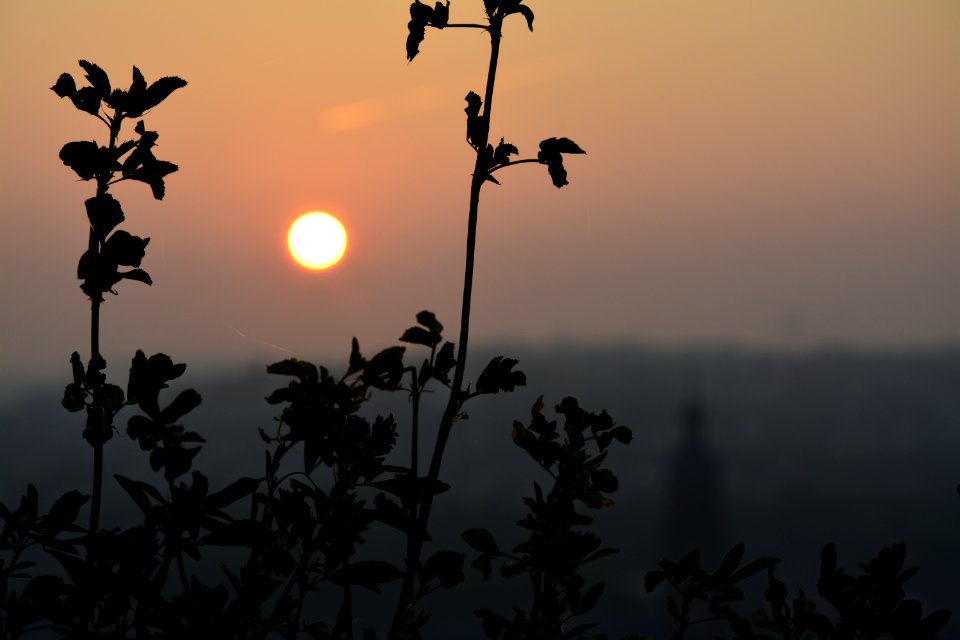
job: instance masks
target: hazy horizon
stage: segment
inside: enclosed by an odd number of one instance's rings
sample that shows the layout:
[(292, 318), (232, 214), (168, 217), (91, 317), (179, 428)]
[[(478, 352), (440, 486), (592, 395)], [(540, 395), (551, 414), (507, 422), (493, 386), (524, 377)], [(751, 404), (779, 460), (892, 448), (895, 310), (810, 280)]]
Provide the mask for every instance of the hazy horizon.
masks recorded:
[[(540, 168), (527, 165), (497, 174), (503, 184), (486, 186), (481, 201), (473, 330), (477, 344), (729, 344), (791, 350), (823, 347), (934, 349), (960, 340), (960, 92), (960, 5), (950, 1), (771, 4), (737, 0), (716, 8), (679, 0), (627, 3), (536, 2), (533, 34), (520, 19), (505, 34), (492, 131), (531, 156), (542, 138), (568, 135), (588, 152), (567, 161), (571, 184), (558, 191)], [(102, 65), (116, 85), (127, 86), (133, 64), (150, 80), (177, 74), (190, 83), (143, 119), (160, 134), (156, 155), (179, 165), (159, 203), (139, 184), (114, 188), (128, 216), (123, 228), (151, 239), (144, 265), (155, 285), (123, 281), (103, 309), (103, 351), (119, 376), (137, 348), (166, 352), (201, 369), (219, 362), (265, 362), (282, 354), (343, 354), (354, 334), (371, 347), (390, 345), (421, 309), (431, 309), (456, 335), (471, 149), (464, 142), (463, 95), (482, 86), (487, 44), (477, 33), (431, 30), (415, 62), (404, 56), (408, 3), (289, 3), (265, 9), (258, 2), (172, 2), (148, 7), (111, 0), (82, 6), (41, 0), (0, 4), (0, 210), (7, 227), (0, 238), (0, 361), (15, 380), (64, 375), (73, 349), (87, 357), (89, 308), (74, 276), (87, 234), (82, 202), (93, 193), (56, 156), (69, 140), (104, 139), (103, 126), (49, 90), (61, 72), (82, 78), (78, 58)], [(293, 264), (282, 245), (287, 224), (309, 209), (338, 214), (351, 236), (346, 259), (327, 273), (308, 273)], [(451, 15), (464, 22), (479, 18), (483, 3), (454, 0)]]

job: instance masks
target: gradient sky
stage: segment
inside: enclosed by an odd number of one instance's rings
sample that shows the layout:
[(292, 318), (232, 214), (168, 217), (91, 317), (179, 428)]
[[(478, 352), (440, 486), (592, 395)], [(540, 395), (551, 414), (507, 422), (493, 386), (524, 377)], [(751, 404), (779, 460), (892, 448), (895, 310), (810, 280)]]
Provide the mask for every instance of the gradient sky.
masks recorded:
[[(481, 202), (474, 333), (479, 342), (628, 341), (663, 344), (716, 343), (784, 347), (836, 344), (863, 347), (932, 347), (957, 342), (960, 332), (960, 8), (956, 0), (590, 0), (527, 0), (537, 14), (533, 34), (517, 16), (505, 30), (492, 130), (531, 156), (542, 138), (567, 135), (589, 152), (567, 160), (571, 184), (557, 191), (541, 166), (524, 165), (497, 174), (503, 185), (485, 187)], [(152, 238), (144, 264), (155, 286), (123, 281), (103, 309), (103, 353), (122, 370), (137, 347), (198, 366), (332, 355), (344, 361), (354, 334), (369, 351), (392, 344), (421, 308), (434, 310), (455, 336), (460, 294), (471, 150), (465, 142), (464, 94), (483, 89), (489, 43), (481, 31), (429, 30), (419, 58), (408, 64), (403, 53), (409, 2), (380, 0), (325, 1), (171, 0), (161, 2), (0, 0), (0, 298), (3, 302), (0, 360), (8, 390), (43, 375), (67, 376), (69, 352), (88, 354), (89, 307), (73, 275), (88, 234), (83, 202), (95, 189), (61, 164), (56, 154), (68, 140), (107, 139), (102, 125), (49, 90), (62, 71), (82, 78), (77, 59), (94, 61), (125, 87), (135, 63), (149, 80), (176, 74), (190, 82), (144, 119), (160, 135), (157, 157), (179, 164), (160, 203), (138, 182), (114, 189), (128, 216), (122, 228)], [(295, 266), (284, 250), (285, 229), (298, 214), (326, 209), (346, 223), (351, 242), (345, 262), (329, 272), (309, 273)], [(453, 21), (480, 21), (481, 0), (452, 0)]]

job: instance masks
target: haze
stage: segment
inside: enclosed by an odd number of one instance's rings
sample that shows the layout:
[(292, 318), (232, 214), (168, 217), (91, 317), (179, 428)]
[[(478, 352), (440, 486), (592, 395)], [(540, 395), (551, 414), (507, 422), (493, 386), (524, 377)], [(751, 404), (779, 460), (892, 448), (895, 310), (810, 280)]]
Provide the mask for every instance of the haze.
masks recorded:
[[(503, 185), (486, 187), (482, 199), (473, 328), (478, 342), (724, 344), (795, 349), (837, 344), (866, 348), (936, 348), (956, 342), (960, 325), (960, 8), (954, 0), (758, 2), (530, 0), (537, 15), (533, 34), (519, 18), (506, 31), (491, 135), (516, 144), (524, 157), (535, 155), (539, 139), (568, 135), (589, 153), (567, 160), (571, 184), (557, 191), (541, 167), (526, 165), (497, 174)], [(160, 203), (141, 184), (117, 186), (131, 233), (152, 238), (144, 265), (156, 284), (122, 282), (103, 310), (103, 350), (108, 362), (124, 365), (138, 346), (200, 367), (332, 354), (344, 360), (354, 334), (369, 351), (393, 343), (421, 308), (433, 309), (454, 334), (459, 305), (471, 151), (464, 140), (463, 95), (482, 88), (488, 44), (481, 33), (430, 30), (415, 62), (404, 59), (408, 2), (254, 2), (76, 3), (7, 0), (0, 5), (0, 205), (5, 228), (0, 236), (0, 356), (7, 393), (31, 378), (67, 375), (70, 351), (88, 355), (88, 307), (74, 274), (88, 235), (83, 203), (94, 192), (56, 157), (68, 140), (105, 139), (104, 127), (48, 89), (63, 71), (82, 78), (77, 59), (94, 61), (125, 87), (136, 64), (149, 80), (176, 74), (190, 82), (144, 119), (160, 134), (157, 157), (179, 164)], [(286, 228), (297, 215), (315, 209), (339, 215), (352, 238), (348, 258), (330, 273), (306, 273), (293, 265), (284, 247)], [(453, 0), (455, 21), (479, 21), (482, 2)]]

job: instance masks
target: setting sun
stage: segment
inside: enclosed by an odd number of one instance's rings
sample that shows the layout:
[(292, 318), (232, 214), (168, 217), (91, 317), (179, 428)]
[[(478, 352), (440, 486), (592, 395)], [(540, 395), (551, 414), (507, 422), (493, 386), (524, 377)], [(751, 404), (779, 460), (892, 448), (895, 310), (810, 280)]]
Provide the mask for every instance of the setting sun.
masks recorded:
[(332, 215), (324, 212), (310, 212), (299, 217), (290, 227), (287, 237), (287, 243), (291, 256), (301, 265), (307, 268), (316, 270), (329, 268), (339, 262), (345, 253), (347, 242), (346, 230), (340, 221)]

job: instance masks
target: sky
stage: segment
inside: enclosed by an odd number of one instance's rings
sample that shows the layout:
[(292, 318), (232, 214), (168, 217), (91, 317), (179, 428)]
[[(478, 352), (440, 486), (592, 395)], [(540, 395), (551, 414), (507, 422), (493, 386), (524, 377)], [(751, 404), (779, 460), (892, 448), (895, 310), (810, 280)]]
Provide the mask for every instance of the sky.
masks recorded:
[[(497, 173), (502, 185), (486, 185), (481, 200), (472, 337), (480, 344), (717, 344), (780, 349), (838, 346), (870, 349), (941, 348), (960, 339), (960, 5), (954, 0), (591, 0), (526, 0), (536, 13), (533, 33), (517, 15), (505, 27), (491, 131), (532, 157), (544, 137), (569, 136), (588, 152), (567, 159), (570, 185), (556, 190), (541, 166), (523, 165)], [(123, 369), (136, 349), (165, 352), (200, 369), (294, 357), (345, 361), (352, 335), (370, 352), (393, 344), (421, 308), (435, 311), (452, 339), (457, 333), (472, 152), (465, 139), (464, 95), (484, 85), (490, 41), (479, 30), (430, 30), (415, 61), (405, 60), (407, 1), (171, 0), (163, 2), (0, 0), (0, 300), (0, 360), (5, 394), (41, 378), (67, 376), (70, 351), (88, 357), (89, 308), (74, 273), (88, 234), (83, 202), (95, 190), (58, 161), (60, 146), (72, 140), (107, 140), (104, 126), (49, 90), (63, 71), (81, 80), (80, 58), (103, 66), (115, 86), (126, 86), (136, 64), (149, 81), (176, 74), (190, 83), (143, 118), (160, 136), (156, 156), (180, 165), (160, 202), (139, 182), (113, 188), (128, 217), (122, 228), (151, 239), (143, 265), (155, 283), (122, 282), (103, 308), (103, 353)], [(346, 258), (327, 272), (309, 272), (295, 265), (285, 250), (286, 229), (299, 213), (326, 210), (342, 219), (350, 238)], [(452, 0), (451, 20), (482, 21), (481, 0)]]

